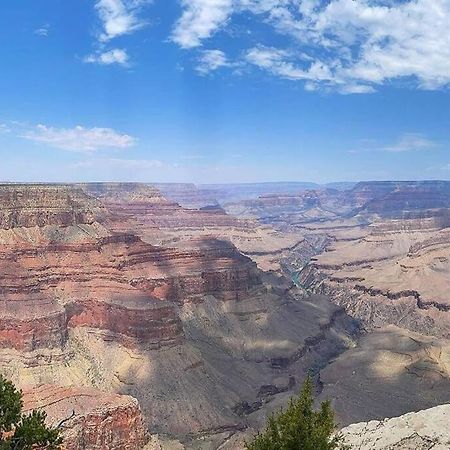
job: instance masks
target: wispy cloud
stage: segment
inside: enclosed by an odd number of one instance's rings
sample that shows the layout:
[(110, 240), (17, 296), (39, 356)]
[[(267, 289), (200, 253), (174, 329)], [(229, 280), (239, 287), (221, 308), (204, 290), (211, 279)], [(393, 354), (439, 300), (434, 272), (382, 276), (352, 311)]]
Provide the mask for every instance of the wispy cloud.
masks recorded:
[(216, 49), (217, 50), (206, 50), (202, 52), (198, 60), (198, 64), (196, 69), (200, 74), (205, 75), (218, 69), (222, 67), (230, 66), (232, 65), (228, 60), (224, 52)]
[(103, 30), (99, 37), (100, 41), (107, 42), (119, 36), (132, 33), (146, 25), (146, 21), (140, 17), (141, 8), (145, 4), (150, 3), (150, 0), (98, 0), (95, 6), (102, 24)]
[(181, 0), (183, 11), (182, 15), (175, 25), (172, 35), (172, 40), (183, 48), (187, 49), (199, 46), (204, 39), (208, 38), (217, 31), (217, 29), (224, 25), (228, 17), (233, 10), (233, 0)]
[(0, 123), (0, 134), (6, 134), (11, 132), (11, 128), (6, 124)]
[(95, 8), (101, 23), (101, 30), (97, 35), (96, 51), (84, 58), (83, 61), (89, 63), (95, 63), (105, 65), (118, 64), (123, 66), (127, 66), (129, 61), (129, 56), (127, 50), (122, 48), (107, 48), (111, 41), (119, 37), (133, 33), (147, 25), (148, 21), (142, 17), (142, 10), (145, 5), (152, 3), (152, 0), (97, 0), (95, 4)]
[(49, 29), (50, 29), (49, 25), (44, 25), (34, 30), (34, 34), (38, 36), (45, 37), (47, 37), (49, 33)]
[(439, 147), (439, 143), (428, 138), (422, 134), (418, 133), (403, 133), (396, 141), (391, 144), (379, 146), (376, 142), (370, 139), (362, 141), (363, 146), (358, 149), (349, 150), (349, 153), (358, 153), (377, 152), (402, 153), (416, 151), (429, 151)]
[(374, 92), (378, 86), (398, 80), (405, 80), (421, 89), (441, 89), (450, 85), (450, 4), (448, 0), (385, 1), (379, 0), (331, 0), (326, 2), (318, 0), (181, 0), (183, 11), (172, 32), (172, 40), (181, 47), (187, 49), (201, 46), (204, 41), (213, 37), (217, 31), (233, 23), (233, 17), (242, 14), (250, 15), (255, 21), (271, 26), (275, 34), (282, 35), (286, 44), (282, 47), (268, 49), (258, 44), (249, 49), (241, 48), (247, 62), (269, 72), (273, 76), (302, 81), (307, 89), (330, 89), (346, 94), (355, 93), (364, 94)]
[(89, 63), (95, 63), (103, 65), (120, 64), (118, 65), (127, 66), (128, 64), (129, 58), (126, 50), (122, 49), (112, 49), (101, 53), (91, 54), (84, 58), (84, 62)]
[(73, 128), (55, 128), (40, 124), (30, 129), (24, 131), (19, 136), (25, 139), (43, 144), (60, 149), (79, 152), (93, 152), (102, 149), (123, 149), (133, 146), (136, 142), (135, 138), (126, 134), (122, 134), (110, 128), (86, 128), (81, 126), (77, 126)]
[(431, 140), (427, 138), (420, 134), (414, 133), (406, 133), (400, 137), (398, 141), (392, 145), (383, 147), (381, 150), (394, 153), (415, 151), (420, 150), (430, 150), (435, 148), (438, 146), (437, 142)]

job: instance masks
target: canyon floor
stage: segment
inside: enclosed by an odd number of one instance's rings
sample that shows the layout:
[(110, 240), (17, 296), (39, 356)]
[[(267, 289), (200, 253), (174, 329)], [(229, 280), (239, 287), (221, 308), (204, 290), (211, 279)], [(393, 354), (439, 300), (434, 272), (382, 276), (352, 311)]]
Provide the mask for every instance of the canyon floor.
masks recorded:
[(331, 399), (340, 426), (389, 418), (450, 403), (450, 300), (448, 296), (450, 269), (450, 182), (376, 182), (313, 189), (295, 184), (240, 186), (156, 185), (125, 183), (92, 183), (69, 185), (0, 185), (0, 371), (25, 390), (25, 406), (46, 408), (53, 423), (63, 422), (68, 449), (239, 449), (243, 448), (243, 441), (263, 425), (268, 415), (283, 406), (298, 390), (308, 371), (313, 374), (319, 400)]

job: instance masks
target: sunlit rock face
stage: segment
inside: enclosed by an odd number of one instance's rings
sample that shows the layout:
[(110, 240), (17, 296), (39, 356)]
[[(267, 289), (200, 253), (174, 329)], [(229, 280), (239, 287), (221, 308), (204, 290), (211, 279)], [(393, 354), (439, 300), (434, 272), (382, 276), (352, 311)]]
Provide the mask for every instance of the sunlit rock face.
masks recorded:
[(141, 450), (148, 442), (150, 438), (144, 424), (138, 403), (134, 398), (128, 396), (103, 393), (91, 388), (75, 387), (62, 387), (50, 385), (44, 385), (32, 388), (26, 388), (23, 392), (24, 412), (27, 413), (34, 409), (46, 411), (48, 425), (60, 427), (65, 449), (70, 450), (101, 450), (105, 449), (120, 450)]
[[(313, 293), (324, 295), (360, 322), (366, 333), (361, 336), (355, 349), (346, 352), (321, 371), (321, 398), (333, 398), (340, 425), (362, 420), (379, 419), (437, 405), (449, 401), (450, 374), (448, 370), (450, 327), (449, 286), (450, 224), (448, 219), (450, 209), (449, 182), (363, 182), (345, 191), (318, 190), (294, 194), (276, 194), (226, 205), (227, 211), (244, 216), (249, 215), (266, 224), (272, 224), (286, 235), (295, 232), (302, 234), (306, 239), (280, 255), (280, 265), (291, 273), (296, 284), (305, 290), (305, 297)], [(307, 252), (306, 242), (312, 244)]]
[(35, 227), (40, 227), (48, 225), (67, 226), (81, 224), (91, 224), (94, 220), (93, 211), (98, 205), (96, 201), (90, 198), (81, 190), (69, 186), (53, 185), (0, 185), (0, 229), (5, 230), (22, 227), (28, 228)]
[(91, 183), (79, 185), (86, 193), (97, 198), (108, 211), (107, 220), (109, 227), (116, 231), (131, 231), (143, 237), (148, 237), (152, 230), (155, 235), (162, 230), (193, 228), (216, 227), (243, 227), (249, 224), (225, 213), (222, 209), (208, 207), (197, 209), (189, 209), (182, 207), (176, 202), (165, 197), (153, 185), (129, 183)]
[[(239, 253), (231, 244), (213, 239), (204, 239), (193, 242), (183, 248), (163, 248), (144, 243), (135, 235), (112, 233), (94, 220), (95, 214), (104, 213), (104, 206), (77, 188), (69, 186), (48, 186), (32, 185), (29, 193), (24, 186), (8, 185), (1, 188), (1, 200), (2, 222), (8, 226), (0, 231), (0, 267), (3, 275), (0, 283), (3, 306), (0, 317), (2, 325), (0, 341), (4, 347), (30, 351), (42, 348), (63, 347), (67, 340), (68, 328), (84, 326), (102, 329), (125, 341), (129, 338), (151, 345), (179, 343), (183, 333), (173, 302), (186, 302), (203, 295), (214, 294), (224, 299), (239, 298), (261, 285), (254, 263)], [(162, 204), (166, 201), (155, 194)]]
[(417, 449), (429, 450), (433, 449), (444, 450), (448, 449), (450, 444), (450, 430), (448, 426), (450, 417), (450, 405), (444, 405), (433, 408), (406, 414), (402, 416), (381, 421), (374, 421), (350, 425), (342, 430), (342, 434), (347, 444), (351, 445), (351, 448), (357, 448), (361, 450), (419, 450)]

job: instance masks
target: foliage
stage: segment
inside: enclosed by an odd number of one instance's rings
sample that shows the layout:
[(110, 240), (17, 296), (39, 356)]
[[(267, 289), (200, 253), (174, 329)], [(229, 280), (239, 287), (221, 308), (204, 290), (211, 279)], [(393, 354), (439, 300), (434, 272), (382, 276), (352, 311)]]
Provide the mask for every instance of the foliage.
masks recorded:
[(59, 450), (62, 442), (58, 429), (48, 427), (45, 423), (46, 416), (45, 412), (33, 410), (29, 415), (22, 414), (21, 410), (23, 406), (21, 391), (18, 391), (12, 383), (0, 375), (0, 450), (30, 450), (34, 449), (51, 450)]
[(334, 434), (335, 430), (335, 421), (334, 414), (329, 401), (322, 402), (318, 411), (314, 410), (313, 384), (312, 379), (308, 375), (298, 398), (291, 399), (286, 409), (270, 417), (265, 430), (254, 437), (253, 441), (246, 444), (247, 450), (326, 450), (349, 449), (343, 445), (340, 437)]

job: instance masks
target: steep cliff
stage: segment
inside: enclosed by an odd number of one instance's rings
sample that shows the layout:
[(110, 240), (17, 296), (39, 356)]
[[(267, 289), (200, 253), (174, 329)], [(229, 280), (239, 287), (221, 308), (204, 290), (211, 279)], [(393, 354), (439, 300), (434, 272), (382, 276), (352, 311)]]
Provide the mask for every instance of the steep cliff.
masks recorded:
[(23, 391), (24, 413), (36, 409), (47, 412), (47, 422), (52, 426), (60, 426), (65, 450), (141, 450), (150, 439), (145, 427), (138, 403), (133, 397), (102, 393), (94, 389), (79, 387), (61, 387), (50, 385), (42, 385), (34, 388), (28, 388)]

